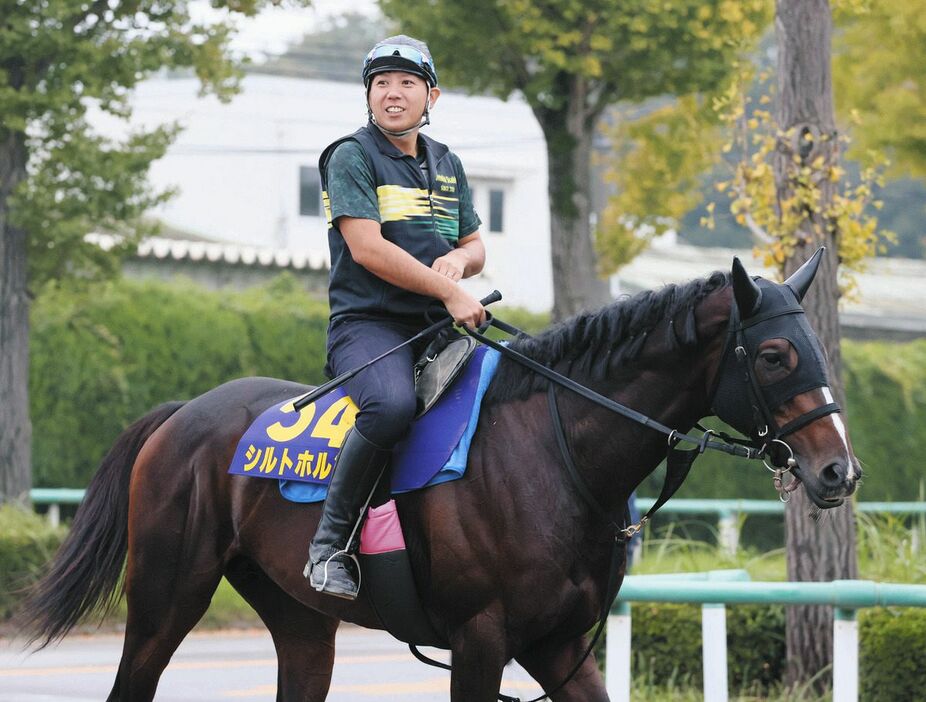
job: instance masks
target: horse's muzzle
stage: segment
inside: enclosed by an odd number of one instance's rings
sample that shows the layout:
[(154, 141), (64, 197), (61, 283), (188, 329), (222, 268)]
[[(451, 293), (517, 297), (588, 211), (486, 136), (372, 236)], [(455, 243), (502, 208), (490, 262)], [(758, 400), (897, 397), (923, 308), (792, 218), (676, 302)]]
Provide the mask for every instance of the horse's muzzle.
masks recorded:
[(849, 463), (843, 460), (837, 460), (826, 464), (820, 471), (815, 474), (804, 469), (799, 465), (793, 468), (794, 475), (801, 480), (808, 495), (815, 505), (822, 509), (828, 509), (842, 505), (847, 497), (851, 496), (856, 491), (857, 483), (861, 476), (861, 469), (855, 462)]

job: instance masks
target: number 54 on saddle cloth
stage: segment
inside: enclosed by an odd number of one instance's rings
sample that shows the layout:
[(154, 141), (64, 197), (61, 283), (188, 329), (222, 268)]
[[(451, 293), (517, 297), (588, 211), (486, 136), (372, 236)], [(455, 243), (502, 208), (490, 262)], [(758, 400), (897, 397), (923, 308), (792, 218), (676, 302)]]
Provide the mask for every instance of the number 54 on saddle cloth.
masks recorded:
[[(334, 463), (347, 431), (353, 426), (357, 408), (343, 390), (336, 389), (296, 413), (293, 408), (295, 397), (274, 405), (258, 416), (239, 441), (229, 472), (238, 475), (278, 479), (283, 497), (296, 502), (313, 502), (324, 500)], [(465, 368), (434, 406), (412, 424), (408, 436), (396, 446), (393, 452), (391, 473), (391, 492), (397, 494), (456, 479), (464, 474), (470, 444), (478, 421), (482, 399), (498, 365), (500, 353), (480, 346)]]

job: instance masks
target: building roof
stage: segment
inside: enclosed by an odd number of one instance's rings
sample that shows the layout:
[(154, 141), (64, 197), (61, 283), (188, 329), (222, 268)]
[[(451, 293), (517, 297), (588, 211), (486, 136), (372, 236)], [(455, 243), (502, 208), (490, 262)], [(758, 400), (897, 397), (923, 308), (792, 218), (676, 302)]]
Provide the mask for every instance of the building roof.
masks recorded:
[[(205, 262), (251, 265), (298, 271), (312, 270), (317, 271), (328, 270), (328, 251), (301, 252), (275, 248), (251, 246), (222, 242), (213, 242), (191, 241), (158, 237), (149, 237), (139, 243), (136, 256), (141, 259)], [(87, 240), (98, 244), (105, 249), (111, 248), (115, 242), (113, 235), (93, 233), (86, 236)]]
[[(857, 292), (850, 298), (840, 301), (840, 318), (844, 327), (900, 332), (904, 336), (926, 336), (926, 306), (922, 303), (926, 298), (926, 260), (878, 257), (870, 260), (865, 271), (856, 274)], [(738, 256), (751, 274), (776, 279), (778, 274), (755, 257), (751, 249), (738, 249), (699, 247), (658, 241), (618, 272), (616, 293), (630, 293), (670, 283), (681, 283), (717, 270), (729, 270), (733, 256)]]

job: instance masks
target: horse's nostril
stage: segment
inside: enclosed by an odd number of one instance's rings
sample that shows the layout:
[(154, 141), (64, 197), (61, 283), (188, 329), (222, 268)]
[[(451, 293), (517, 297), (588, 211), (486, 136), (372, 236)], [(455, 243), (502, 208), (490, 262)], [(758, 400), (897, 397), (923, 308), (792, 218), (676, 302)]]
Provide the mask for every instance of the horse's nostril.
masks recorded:
[(840, 485), (847, 478), (847, 471), (845, 466), (840, 463), (831, 463), (824, 468), (820, 474), (820, 479), (823, 484), (829, 487), (834, 487)]

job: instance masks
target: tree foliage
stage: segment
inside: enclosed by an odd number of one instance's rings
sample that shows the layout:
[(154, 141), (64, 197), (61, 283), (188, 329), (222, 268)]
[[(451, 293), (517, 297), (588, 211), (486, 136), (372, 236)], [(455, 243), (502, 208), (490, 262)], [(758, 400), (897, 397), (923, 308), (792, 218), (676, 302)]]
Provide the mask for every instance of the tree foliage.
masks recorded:
[(403, 29), (428, 41), (443, 81), (478, 92), (491, 92), (505, 99), (517, 90), (531, 107), (545, 135), (548, 157), (554, 287), (554, 317), (561, 318), (606, 300), (607, 288), (601, 283), (589, 225), (592, 134), (605, 108), (620, 101), (635, 102), (663, 94), (689, 94), (716, 86), (725, 78), (741, 37), (754, 35), (769, 11), (764, 0), (685, 0), (669, 3), (656, 0), (475, 0), (465, 3), (442, 0), (413, 4), (397, 0), (380, 0), (385, 13), (398, 21)]
[[(740, 226), (742, 245), (758, 242), (768, 253), (769, 262), (780, 263), (793, 240), (785, 235), (772, 242), (784, 224), (756, 215), (757, 208), (768, 215), (772, 209), (757, 206), (773, 195), (773, 174), (770, 164), (777, 128), (768, 109), (775, 97), (769, 86), (771, 42), (764, 38), (758, 50), (744, 53), (732, 84), (705, 100), (715, 100), (720, 114), (703, 114), (694, 103), (661, 101), (657, 109), (622, 113), (612, 139), (616, 153), (607, 173), (617, 189), (601, 221), (610, 247), (619, 255), (608, 257), (616, 267), (645, 247), (649, 237), (629, 234), (624, 225), (635, 222), (655, 227), (643, 231), (653, 234), (681, 223), (675, 205), (698, 200), (696, 171), (702, 169), (701, 197), (708, 200), (703, 221), (712, 229), (718, 217), (729, 217)], [(839, 150), (855, 161), (830, 171), (825, 177), (838, 179), (836, 199), (829, 212), (831, 222), (847, 234), (841, 238), (844, 286), (851, 291), (854, 272), (872, 255), (895, 251), (894, 255), (921, 256), (921, 231), (906, 218), (923, 216), (915, 181), (885, 183), (884, 176), (926, 176), (926, 88), (921, 67), (926, 61), (926, 22), (917, 4), (908, 0), (843, 0), (834, 3), (833, 80), (839, 128)], [(712, 126), (720, 115), (726, 123), (723, 170), (710, 171), (717, 161), (703, 158), (695, 146), (718, 135)], [(814, 188), (803, 188), (795, 194), (804, 206), (814, 200)], [(805, 165), (801, 181), (820, 180), (821, 174), (811, 176)], [(892, 200), (894, 210), (882, 209), (882, 200)], [(892, 246), (904, 229), (903, 247)], [(703, 188), (717, 186), (713, 197), (704, 194)], [(712, 236), (702, 229), (699, 238)]]
[[(864, 269), (866, 260), (885, 249), (894, 234), (879, 228), (876, 212), (883, 205), (876, 197), (876, 188), (883, 184), (884, 161), (875, 154), (869, 154), (871, 163), (862, 167), (857, 179), (850, 178), (839, 163), (820, 155), (808, 160), (802, 146), (810, 140), (810, 135), (799, 135), (794, 127), (786, 129), (779, 125), (770, 108), (777, 98), (771, 86), (759, 92), (758, 105), (748, 91), (754, 77), (750, 67), (745, 67), (726, 92), (715, 99), (714, 104), (722, 122), (728, 126), (728, 140), (722, 150), (737, 153), (737, 159), (731, 163), (731, 177), (716, 183), (716, 190), (730, 195), (729, 208), (737, 223), (750, 232), (767, 265), (781, 269), (802, 239), (808, 213), (821, 213), (819, 220), (830, 234), (836, 235), (844, 293), (851, 293), (855, 283), (853, 273)], [(783, 199), (777, 187), (773, 162), (786, 152), (792, 186)], [(820, 141), (836, 140), (840, 152), (849, 144), (849, 136), (837, 133), (820, 135)], [(768, 86), (769, 74), (758, 75), (759, 84)]]
[(892, 163), (892, 174), (926, 178), (926, 76), (923, 69), (926, 64), (926, 14), (922, 3), (915, 0), (844, 0), (837, 18), (840, 29), (834, 36), (833, 76), (836, 101), (841, 113), (857, 115), (858, 123), (853, 130), (854, 146), (850, 155), (860, 159), (871, 150), (886, 153)]
[[(241, 73), (229, 59), (230, 20), (206, 25), (192, 22), (186, 1), (176, 0), (123, 3), (77, 0), (38, 0), (34, 2), (6, 2), (0, 32), (0, 137), (22, 136), (25, 144), (27, 179), (19, 185), (9, 202), (0, 201), (0, 208), (10, 208), (12, 224), (27, 231), (31, 288), (76, 271), (83, 276), (113, 273), (115, 258), (148, 230), (134, 226), (139, 215), (168, 196), (169, 192), (151, 192), (146, 177), (148, 165), (163, 154), (177, 130), (173, 124), (133, 133), (118, 141), (94, 133), (86, 116), (91, 109), (122, 118), (129, 117), (131, 90), (138, 82), (155, 71), (167, 68), (191, 68), (202, 81), (203, 90), (227, 98), (236, 88)], [(126, 244), (105, 253), (82, 238), (93, 227), (127, 234)], [(252, 15), (268, 2), (257, 0), (230, 0), (223, 4), (233, 12)]]
[(626, 111), (620, 112), (610, 138), (616, 153), (609, 159), (604, 178), (615, 188), (602, 212), (598, 227), (598, 246), (603, 270), (613, 273), (646, 248), (651, 239), (679, 226), (683, 217), (701, 202), (701, 186), (704, 174), (719, 162), (722, 139), (720, 123), (712, 102), (707, 96), (689, 95), (675, 100), (663, 101), (663, 105), (637, 117)]
[[(717, 84), (727, 73), (727, 59), (737, 44), (731, 37), (754, 35), (768, 11), (765, 2), (750, 0), (685, 1), (669, 3), (652, 0), (547, 0), (479, 0), (470, 3), (432, 2), (422, 6), (395, 0), (381, 0), (384, 11), (399, 20), (404, 27), (429, 41), (441, 72), (451, 83), (479, 92), (490, 92), (505, 98), (517, 89), (534, 109), (561, 110), (570, 99), (584, 100), (587, 109), (594, 111), (620, 100), (638, 101), (656, 94), (689, 94), (694, 86)], [(572, 95), (563, 90), (573, 76), (592, 81), (587, 95)]]
[[(140, 214), (170, 194), (151, 190), (146, 177), (149, 164), (163, 154), (176, 131), (175, 124), (140, 130), (113, 140), (94, 132), (87, 115), (93, 110), (117, 119), (130, 117), (130, 97), (135, 84), (162, 68), (194, 70), (206, 91), (225, 99), (236, 88), (240, 73), (229, 57), (233, 15), (253, 15), (271, 0), (212, 0), (212, 6), (228, 9), (227, 20), (204, 25), (191, 20), (188, 0), (0, 0), (0, 360), (0, 485), (0, 501), (27, 499), (31, 466), (31, 425), (28, 411), (29, 309), (31, 298), (46, 283), (56, 283), (65, 277), (86, 280), (112, 275), (117, 269), (117, 261), (147, 229), (138, 225)], [(105, 251), (84, 239), (92, 228), (104, 228), (123, 235), (122, 244)]]

